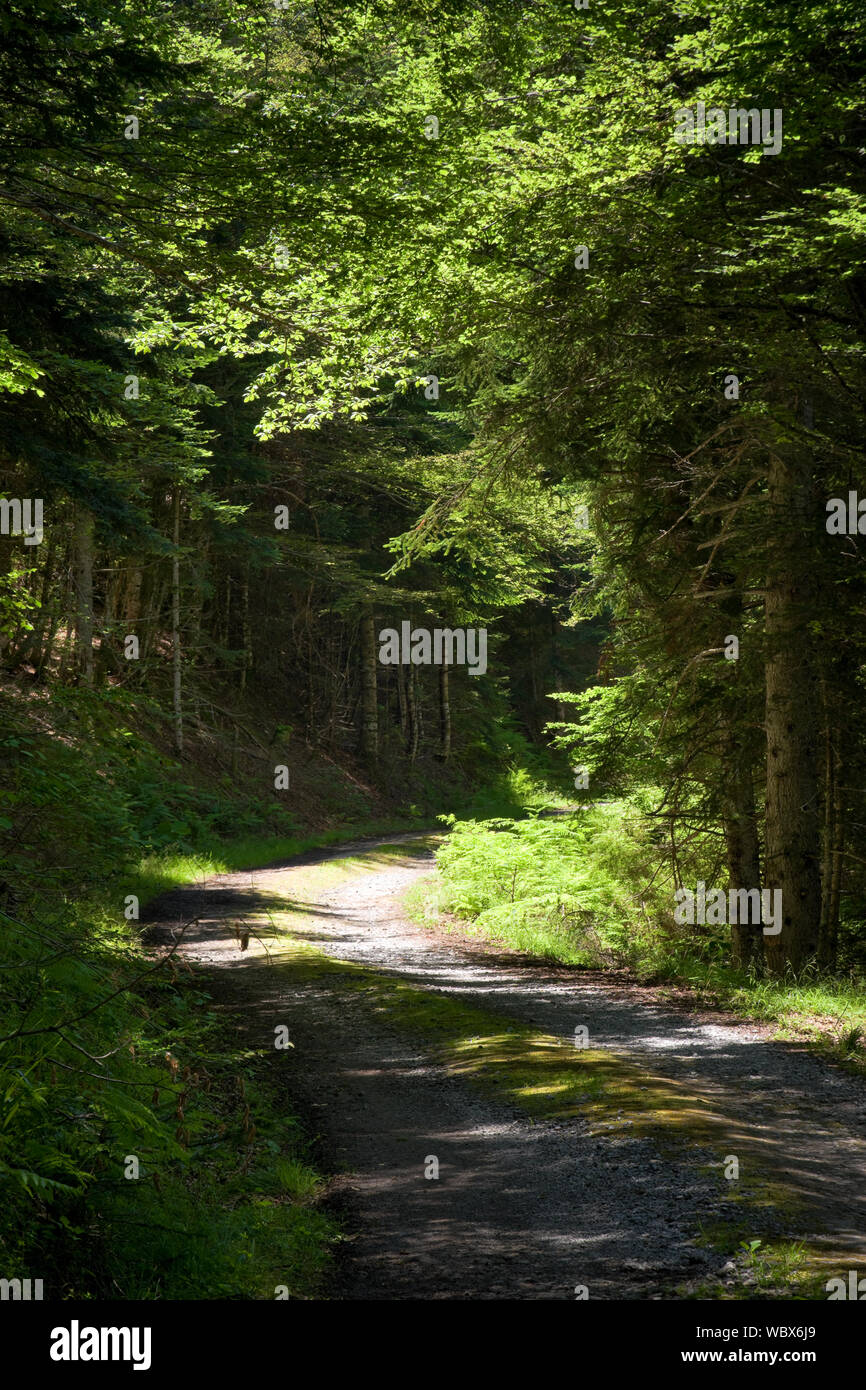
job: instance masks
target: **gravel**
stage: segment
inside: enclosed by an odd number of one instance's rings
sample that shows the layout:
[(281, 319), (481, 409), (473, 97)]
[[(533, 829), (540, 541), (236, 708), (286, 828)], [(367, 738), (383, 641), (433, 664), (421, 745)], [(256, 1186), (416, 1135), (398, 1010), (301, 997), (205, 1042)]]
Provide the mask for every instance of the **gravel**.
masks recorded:
[[(222, 878), (168, 895), (148, 914), (165, 940), (174, 920), (203, 919), (184, 934), (184, 954), (211, 972), (209, 987), (221, 1006), (241, 1010), (244, 1036), (269, 1047), (276, 1023), (287, 1023), (295, 1049), (278, 1055), (292, 1106), (306, 1117), (349, 1233), (333, 1295), (352, 1299), (575, 1299), (583, 1286), (591, 1299), (673, 1298), (717, 1279), (732, 1282), (727, 1256), (695, 1242), (702, 1223), (717, 1223), (725, 1187), (720, 1162), (727, 1153), (760, 1153), (763, 1167), (801, 1196), (805, 1233), (840, 1260), (840, 1273), (866, 1251), (866, 1086), (793, 1044), (770, 1042), (767, 1028), (660, 1003), (654, 992), (571, 967), (543, 964), (473, 939), (415, 927), (401, 914), (399, 897), (432, 866), (430, 855), (412, 848), (396, 863), (390, 854), (352, 877), (310, 890), (309, 866), (367, 850), (377, 840), (303, 856), (287, 865)], [(508, 1105), (487, 1100), (377, 1019), (360, 998), (268, 968), (261, 951), (241, 952), (224, 919), (257, 912), (272, 892), (292, 898), (299, 915), (292, 929), (332, 957), (373, 967), (413, 985), (488, 1009), (568, 1040), (578, 1024), (589, 1028), (589, 1047), (609, 1049), (687, 1087), (730, 1121), (730, 1137), (719, 1147), (660, 1152), (654, 1140), (622, 1126), (603, 1135), (583, 1121), (533, 1123)], [(791, 1217), (770, 1208), (749, 1234), (763, 1237), (788, 1230)], [(439, 1178), (424, 1177), (430, 1157), (438, 1159)]]

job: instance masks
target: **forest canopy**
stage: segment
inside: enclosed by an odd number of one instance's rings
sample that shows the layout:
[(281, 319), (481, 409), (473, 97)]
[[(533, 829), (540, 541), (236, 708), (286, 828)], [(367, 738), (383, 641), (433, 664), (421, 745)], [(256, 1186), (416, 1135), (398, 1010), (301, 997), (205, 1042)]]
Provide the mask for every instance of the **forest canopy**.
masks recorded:
[[(783, 930), (731, 923), (732, 960), (778, 972), (837, 961), (841, 921), (857, 936), (865, 886), (857, 844), (865, 751), (853, 717), (861, 696), (863, 579), (858, 486), (863, 465), (864, 17), (857, 3), (525, 3), (298, 3), (12, 2), (0, 22), (2, 396), (2, 659), (8, 672), (93, 690), (136, 689), (171, 702), (177, 754), (207, 690), (265, 691), (309, 742), (354, 759), (373, 781), (419, 767), (476, 784), (523, 748), (543, 756), (552, 782), (568, 789), (577, 763), (588, 800), (655, 790), (649, 821), (662, 829), (671, 911), (687, 865), (738, 888), (783, 894)], [(490, 632), (486, 672), (381, 659), (379, 634), (404, 625)]]

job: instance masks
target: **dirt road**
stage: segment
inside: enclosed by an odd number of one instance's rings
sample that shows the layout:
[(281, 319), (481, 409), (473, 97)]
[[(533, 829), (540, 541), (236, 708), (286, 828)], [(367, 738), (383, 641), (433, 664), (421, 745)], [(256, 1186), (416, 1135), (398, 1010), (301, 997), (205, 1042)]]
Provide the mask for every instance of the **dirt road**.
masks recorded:
[[(534, 1299), (714, 1297), (745, 1288), (769, 1298), (792, 1297), (778, 1264), (760, 1279), (742, 1253), (733, 1263), (717, 1228), (737, 1215), (746, 1238), (760, 1239), (765, 1251), (793, 1238), (807, 1251), (813, 1274), (866, 1270), (866, 1086), (796, 1046), (768, 1041), (768, 1029), (660, 1004), (653, 992), (609, 980), (598, 972), (541, 964), (469, 939), (412, 926), (400, 906), (401, 895), (432, 866), (430, 851), (394, 837), (387, 842), (361, 842), (271, 869), (228, 875), (165, 897), (151, 914), (164, 941), (177, 922), (200, 918), (184, 937), (184, 954), (210, 973), (209, 988), (221, 1007), (240, 1010), (240, 1026), (254, 1045), (271, 1049), (275, 1026), (285, 1024), (294, 1045), (280, 1060), (294, 1105), (308, 1120), (349, 1232), (333, 1290), (336, 1297), (386, 1299)], [(523, 1024), (572, 1043), (576, 1027), (588, 1028), (590, 1047), (648, 1069), (647, 1090), (651, 1071), (713, 1122), (694, 1131), (625, 1100), (610, 1125), (584, 1118), (536, 1118), (459, 1075), (423, 1037), (395, 1027), (366, 989), (343, 988), (338, 967), (320, 975), (281, 959), (280, 944), (288, 941), (385, 976), (460, 1006), (480, 1007), (500, 1017), (503, 1035)], [(735, 1187), (724, 1169), (732, 1156), (762, 1184), (738, 1212)], [(241, 931), (251, 931), (248, 950), (238, 949)]]

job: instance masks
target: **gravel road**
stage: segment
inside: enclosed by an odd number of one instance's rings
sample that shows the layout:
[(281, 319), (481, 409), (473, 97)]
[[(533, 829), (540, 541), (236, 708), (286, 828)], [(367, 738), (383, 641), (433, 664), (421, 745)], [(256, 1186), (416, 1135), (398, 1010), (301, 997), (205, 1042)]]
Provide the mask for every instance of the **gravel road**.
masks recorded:
[[(407, 844), (404, 858), (375, 851), (376, 840), (309, 855), (273, 868), (228, 875), (167, 895), (148, 914), (164, 935), (175, 922), (201, 918), (184, 936), (184, 954), (208, 971), (218, 1005), (243, 1011), (240, 1026), (250, 1038), (272, 1038), (274, 1023), (286, 1022), (292, 1041), (291, 1097), (317, 1137), (320, 1158), (335, 1175), (332, 1188), (349, 1233), (333, 1295), (353, 1299), (575, 1299), (584, 1287), (591, 1299), (669, 1298), (739, 1279), (725, 1257), (697, 1240), (701, 1226), (718, 1222), (724, 1187), (720, 1159), (748, 1135), (749, 1149), (803, 1201), (810, 1245), (826, 1251), (828, 1276), (866, 1265), (866, 1085), (799, 1047), (769, 1040), (767, 1028), (659, 1002), (656, 992), (593, 972), (536, 962), (471, 938), (417, 928), (401, 912), (400, 897), (416, 878), (433, 870), (431, 853)], [(414, 1044), (381, 1024), (362, 999), (269, 967), (261, 950), (240, 952), (231, 922), (261, 920), (266, 898), (275, 894), (292, 901), (294, 934), (338, 960), (358, 963), (570, 1040), (578, 1024), (589, 1028), (589, 1044), (634, 1059), (705, 1099), (729, 1124), (729, 1140), (719, 1148), (662, 1152), (646, 1134), (600, 1133), (584, 1121), (533, 1122), (507, 1105), (486, 1099)], [(762, 1215), (759, 1235), (789, 1234), (790, 1215), (770, 1210)], [(346, 876), (326, 872), (343, 857), (364, 855), (365, 867)], [(438, 1180), (423, 1176), (430, 1156), (439, 1160)]]

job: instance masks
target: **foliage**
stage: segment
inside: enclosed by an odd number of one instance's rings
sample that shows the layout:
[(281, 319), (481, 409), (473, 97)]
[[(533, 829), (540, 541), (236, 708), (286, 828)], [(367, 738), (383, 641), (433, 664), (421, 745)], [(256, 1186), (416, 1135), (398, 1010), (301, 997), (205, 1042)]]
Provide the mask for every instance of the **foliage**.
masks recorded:
[(474, 930), (523, 950), (571, 963), (596, 966), (623, 963), (645, 967), (655, 954), (672, 950), (677, 934), (670, 908), (670, 879), (657, 867), (656, 830), (647, 813), (650, 799), (645, 795), (546, 819), (458, 821), (436, 858), (443, 884), (436, 896), (437, 907), (472, 923)]

